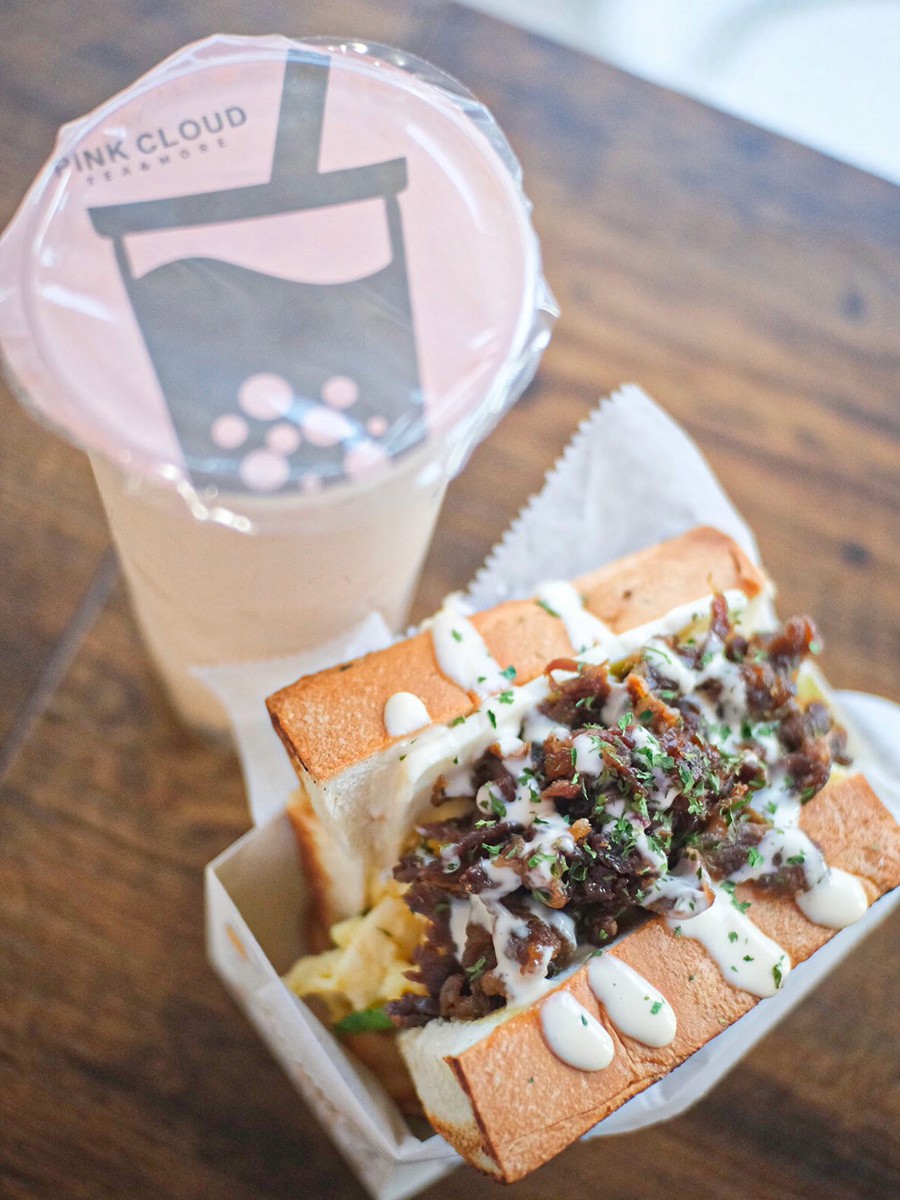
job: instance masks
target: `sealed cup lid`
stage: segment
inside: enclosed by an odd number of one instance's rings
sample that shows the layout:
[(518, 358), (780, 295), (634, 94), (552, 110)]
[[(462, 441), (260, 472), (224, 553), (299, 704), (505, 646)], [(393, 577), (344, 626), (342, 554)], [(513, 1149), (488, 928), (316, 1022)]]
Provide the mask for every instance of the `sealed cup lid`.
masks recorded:
[(431, 440), (445, 439), (457, 464), (532, 376), (556, 309), (541, 276), (539, 249), (514, 157), (489, 113), (456, 82), (423, 62), (378, 46), (218, 36), (182, 50), (92, 114), (61, 129), (56, 149), (0, 242), (0, 344), (7, 369), (25, 402), (76, 443), (131, 470), (206, 493), (283, 494), (366, 477)]

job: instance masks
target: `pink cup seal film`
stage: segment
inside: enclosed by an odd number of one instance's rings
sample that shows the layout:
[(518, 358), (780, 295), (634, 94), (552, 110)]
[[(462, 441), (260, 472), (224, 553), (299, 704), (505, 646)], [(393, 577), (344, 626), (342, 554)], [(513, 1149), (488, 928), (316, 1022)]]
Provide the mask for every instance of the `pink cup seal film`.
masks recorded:
[(24, 403), (70, 440), (137, 475), (188, 487), (199, 496), (283, 494), (366, 478), (429, 441), (447, 440), (452, 471), (528, 384), (557, 312), (541, 273), (540, 253), (517, 163), (490, 113), (450, 77), (418, 59), (378, 46), (219, 36), (186, 47), (98, 109), (61, 130), (55, 150), (0, 242), (0, 347), (6, 369)]

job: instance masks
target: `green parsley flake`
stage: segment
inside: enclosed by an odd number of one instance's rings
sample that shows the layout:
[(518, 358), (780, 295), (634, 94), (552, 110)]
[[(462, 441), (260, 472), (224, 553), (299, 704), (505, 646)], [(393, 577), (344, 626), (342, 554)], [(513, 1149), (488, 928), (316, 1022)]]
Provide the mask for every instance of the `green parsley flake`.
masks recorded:
[(721, 886), (723, 891), (730, 897), (732, 905), (740, 912), (745, 913), (751, 906), (751, 901), (739, 901), (735, 893), (736, 883), (731, 880), (725, 880)]
[(452, 629), (451, 634), (454, 640), (458, 642), (462, 642), (463, 638), (462, 633), (456, 629)]
[(486, 960), (485, 956), (481, 956), (474, 964), (465, 968), (465, 972), (469, 977), (470, 981), (473, 981), (481, 976), (484, 972), (486, 964)]
[(648, 646), (643, 649), (645, 654), (649, 653), (658, 655), (667, 662), (671, 662), (672, 660), (669, 654), (659, 648), (651, 646)]
[(376, 1007), (348, 1014), (335, 1025), (335, 1032), (339, 1034), (349, 1034), (373, 1031), (386, 1031), (394, 1028), (392, 1021), (383, 1007)]
[(543, 599), (538, 599), (536, 602), (538, 606), (545, 610), (549, 615), (556, 618), (560, 618), (560, 614), (555, 610)]

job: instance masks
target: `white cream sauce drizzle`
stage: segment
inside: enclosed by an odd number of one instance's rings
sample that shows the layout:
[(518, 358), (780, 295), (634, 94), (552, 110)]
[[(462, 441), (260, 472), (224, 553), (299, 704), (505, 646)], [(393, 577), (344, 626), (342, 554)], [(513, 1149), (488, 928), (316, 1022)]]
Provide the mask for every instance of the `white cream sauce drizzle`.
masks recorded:
[(756, 879), (777, 869), (779, 865), (799, 866), (803, 869), (808, 889), (795, 897), (796, 903), (808, 920), (828, 928), (842, 929), (862, 918), (868, 907), (868, 898), (859, 880), (848, 873), (829, 866), (818, 848), (799, 827), (802, 805), (798, 797), (784, 785), (784, 771), (777, 768), (771, 773), (772, 783), (753, 797), (753, 808), (771, 818), (773, 824), (756, 848), (762, 861), (755, 860), (755, 866), (746, 865), (730, 877), (737, 882)]
[(470, 797), (474, 791), (473, 768), (469, 763), (464, 765), (456, 765), (444, 778), (443, 792), (447, 797), (464, 796)]
[(446, 599), (442, 608), (431, 620), (430, 628), (436, 660), (442, 673), (461, 688), (482, 698), (488, 697), (509, 687), (509, 680), (491, 655), (481, 636), (462, 610), (459, 599), (453, 595)]
[(701, 914), (685, 918), (668, 917), (668, 924), (678, 935), (699, 941), (717, 964), (724, 978), (735, 987), (760, 997), (772, 996), (781, 988), (791, 968), (791, 961), (785, 950), (766, 935), (742, 912), (734, 906), (727, 892), (717, 889), (714, 903)]
[[(528, 1005), (541, 996), (549, 986), (546, 973), (552, 951), (550, 947), (542, 947), (541, 959), (530, 972), (525, 972), (518, 961), (509, 954), (508, 945), (512, 935), (525, 939), (528, 933), (527, 922), (509, 911), (500, 901), (500, 895), (513, 889), (501, 879), (496, 889), (469, 897), (468, 902), (455, 900), (451, 909), (451, 934), (460, 959), (465, 946), (465, 931), (469, 923), (480, 926), (490, 933), (497, 961), (494, 973), (502, 982), (510, 1005)], [(508, 868), (495, 868), (494, 875), (498, 878), (508, 871), (513, 874)]]
[(540, 712), (535, 708), (532, 712), (528, 713), (523, 724), (522, 734), (524, 739), (535, 744), (540, 744), (546, 741), (551, 735), (561, 739), (567, 737), (572, 732), (567, 727), (555, 721), (550, 717)]
[(575, 921), (563, 909), (552, 909), (529, 896), (525, 902), (527, 908), (545, 924), (556, 931), (574, 950), (577, 945), (577, 939)]
[(680, 919), (689, 919), (706, 910), (715, 898), (706, 874), (689, 858), (683, 858), (671, 872), (664, 873), (650, 883), (645, 891), (643, 906), (649, 909), (663, 911), (669, 916)]
[(614, 1044), (608, 1032), (598, 1020), (566, 990), (562, 989), (550, 995), (541, 1005), (540, 1018), (542, 1033), (549, 1048), (556, 1057), (568, 1065), (585, 1072), (600, 1070), (609, 1066), (614, 1057)]
[(457, 960), (461, 962), (466, 947), (467, 937), (467, 929), (470, 922), (471, 909), (469, 900), (453, 897), (451, 903), (449, 923), (451, 938), (455, 949)]
[(421, 698), (409, 692), (397, 692), (390, 696), (384, 707), (384, 725), (389, 736), (397, 737), (412, 733), (430, 724), (431, 718), (425, 705)]
[(675, 1012), (664, 996), (634, 969), (611, 953), (602, 951), (590, 959), (587, 969), (589, 987), (595, 997), (604, 1007), (610, 1021), (620, 1033), (651, 1047), (662, 1047), (670, 1044), (676, 1035), (677, 1023)]
[[(655, 638), (661, 639), (681, 633), (699, 619), (708, 615), (713, 598), (712, 593), (706, 597), (677, 606), (661, 617), (603, 640), (578, 658), (590, 663), (615, 662), (627, 657), (648, 644)], [(743, 592), (736, 589), (730, 589), (723, 593), (730, 612), (740, 624), (741, 617), (750, 610), (758, 611), (761, 604), (767, 599), (764, 595), (751, 602)]]
[(797, 903), (808, 919), (814, 923), (828, 928), (841, 929), (861, 918), (868, 908), (868, 899), (859, 879), (855, 876), (832, 866), (823, 878), (808, 891), (797, 896)]
[[(536, 712), (537, 706), (549, 696), (550, 684), (543, 675), (523, 685), (512, 687), (494, 660), (487, 656), (502, 678), (494, 690), (510, 695), (510, 704), (500, 704), (495, 696), (487, 696), (469, 717), (451, 726), (433, 725), (404, 750), (392, 792), (399, 810), (409, 812), (408, 795), (428, 796), (437, 776), (446, 772), (453, 760), (472, 761), (504, 732), (521, 733), (528, 741), (542, 741), (554, 730), (566, 737), (571, 731)], [(714, 596), (710, 595), (676, 607), (662, 617), (602, 641), (579, 658), (593, 664), (618, 661), (641, 649), (652, 637), (667, 637), (681, 632), (702, 614), (708, 613)], [(453, 628), (464, 637), (464, 628), (457, 628), (458, 603), (451, 596), (431, 623), (437, 661), (444, 675), (465, 688), (463, 672), (467, 652), (455, 649), (463, 644), (452, 636)], [(724, 593), (731, 615), (739, 622), (744, 614), (752, 628), (756, 623), (751, 614), (770, 611), (770, 599), (765, 593), (751, 601), (737, 589)], [(475, 681), (485, 673), (468, 663), (465, 679), (474, 674)], [(556, 677), (560, 681), (568, 676), (560, 671)], [(475, 629), (468, 623), (473, 635), (481, 640)]]
[[(477, 632), (452, 599), (430, 623), (437, 660), (442, 672), (464, 689), (482, 696), (480, 706), (464, 721), (452, 726), (432, 726), (411, 743), (398, 772), (409, 790), (424, 794), (450, 762), (471, 762), (490, 745), (499, 741), (503, 755), (514, 755), (522, 743), (544, 741), (552, 732), (566, 738), (571, 731), (536, 711), (551, 689), (544, 676), (513, 688)], [(682, 934), (701, 941), (731, 984), (761, 996), (774, 994), (791, 968), (787, 954), (732, 905), (726, 893), (705, 891), (690, 863), (683, 872), (661, 876), (651, 887), (673, 925), (680, 925)], [(736, 746), (746, 705), (737, 665), (729, 662), (711, 642), (712, 657), (696, 671), (680, 660), (661, 639), (680, 633), (709, 611), (712, 595), (677, 607), (658, 619), (619, 635), (594, 627), (598, 641), (578, 657), (588, 663), (617, 662), (647, 645), (660, 651), (660, 673), (701, 702), (712, 729), (711, 739), (726, 751)], [(755, 798), (755, 807), (776, 802), (775, 831), (760, 851), (764, 863), (738, 873), (736, 880), (757, 878), (779, 862), (803, 852), (810, 889), (797, 900), (808, 919), (837, 928), (861, 917), (867, 903), (860, 885), (842, 872), (830, 871), (809, 839), (797, 827), (801, 804), (778, 780), (776, 770), (772, 784)], [(510, 1004), (529, 1003), (551, 984), (540, 970), (526, 973), (506, 949), (510, 934), (525, 935), (527, 926), (499, 901), (522, 884), (517, 872), (488, 861), (485, 865), (494, 884), (490, 891), (453, 903), (450, 925), (460, 953), (465, 944), (465, 929), (470, 920), (489, 929)], [(571, 846), (571, 835), (564, 819), (520, 775), (514, 802), (505, 806), (508, 819), (533, 827), (530, 858)], [(733, 620), (762, 628), (772, 607), (768, 592), (751, 602), (737, 590), (724, 594)], [(599, 774), (602, 767), (599, 753), (586, 734), (576, 738), (576, 769), (583, 774)], [(627, 690), (614, 687), (601, 717), (611, 725), (628, 706)], [(572, 599), (555, 590), (546, 594), (546, 602), (559, 614), (572, 611)], [(778, 751), (777, 740), (762, 731), (756, 738), (766, 759)], [(714, 680), (722, 686), (715, 703), (695, 691), (701, 683)], [(635, 831), (643, 857), (658, 866), (661, 856)], [(673, 799), (660, 788), (650, 799), (651, 806), (662, 811)], [(479, 791), (479, 806), (493, 815), (490, 793)], [(635, 748), (654, 737), (649, 731), (636, 731)], [(541, 918), (549, 923), (547, 914), (557, 912), (542, 906)], [(465, 769), (459, 769), (459, 784), (464, 787)], [(510, 701), (499, 703), (497, 691)], [(533, 868), (540, 878), (541, 862)]]
[[(466, 929), (471, 922), (490, 932), (497, 964), (495, 974), (502, 981), (510, 1004), (529, 1004), (550, 986), (546, 974), (553, 947), (542, 947), (539, 961), (527, 972), (509, 950), (509, 941), (512, 934), (525, 939), (528, 934), (527, 922), (507, 909), (501, 900), (521, 887), (522, 879), (516, 869), (488, 859), (481, 865), (491, 884), (488, 890), (451, 901), (450, 931), (458, 957), (461, 961), (466, 942)], [(527, 747), (522, 743), (509, 743), (508, 748), (516, 755), (503, 761), (517, 781), (515, 797), (506, 804), (494, 784), (486, 783), (477, 791), (476, 804), (483, 813), (532, 827), (532, 838), (526, 849), (532, 887), (549, 887), (554, 883), (548, 867), (558, 850), (573, 851), (574, 843), (569, 826), (551, 801), (543, 800), (528, 769)], [(576, 945), (575, 923), (568, 914), (541, 904), (530, 897), (525, 902), (527, 908), (558, 933), (574, 949)], [(453, 847), (448, 847), (443, 853), (449, 869), (453, 864)]]
[(604, 768), (604, 763), (596, 738), (587, 733), (579, 733), (573, 741), (573, 747), (575, 751), (574, 766), (577, 774), (595, 777), (601, 775)]
[(776, 872), (782, 864), (801, 867), (810, 887), (816, 886), (827, 874), (829, 869), (820, 851), (806, 834), (796, 825), (786, 823), (769, 829), (755, 848), (760, 859), (754, 859), (754, 865), (747, 865), (732, 873), (730, 877), (734, 882), (746, 882)]
[[(766, 722), (758, 722), (752, 727), (753, 739), (760, 747), (759, 757), (768, 764), (769, 784), (753, 796), (751, 807), (773, 822), (746, 864), (730, 876), (733, 882), (748, 882), (776, 872), (783, 865), (802, 867), (809, 888), (795, 900), (808, 919), (831, 928), (843, 928), (861, 918), (868, 904), (861, 885), (846, 882), (846, 873), (836, 875), (812, 840), (798, 827), (803, 805), (787, 779), (784, 767), (777, 762), (782, 753), (777, 737)], [(646, 643), (660, 673), (685, 694), (691, 694), (703, 710), (713, 742), (725, 753), (734, 752), (740, 744), (747, 719), (746, 689), (738, 665), (725, 658), (721, 640), (711, 635), (705, 642), (704, 660), (696, 670), (679, 658), (659, 636)], [(708, 682), (716, 682), (721, 686), (714, 701), (700, 690)], [(681, 891), (670, 879), (659, 881), (658, 890)], [(650, 808), (662, 808), (658, 796), (649, 798)], [(819, 922), (814, 914), (827, 914), (828, 919)]]
[(536, 596), (546, 609), (554, 613), (563, 621), (569, 640), (577, 653), (613, 636), (613, 630), (600, 619), (586, 609), (583, 598), (571, 583), (562, 581), (548, 581), (541, 584), (536, 591)]

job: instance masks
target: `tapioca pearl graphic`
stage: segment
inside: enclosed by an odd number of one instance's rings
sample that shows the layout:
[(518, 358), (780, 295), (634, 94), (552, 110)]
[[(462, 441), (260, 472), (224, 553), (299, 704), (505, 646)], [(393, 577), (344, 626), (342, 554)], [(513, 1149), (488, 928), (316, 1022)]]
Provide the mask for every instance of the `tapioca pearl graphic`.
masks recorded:
[(258, 492), (271, 492), (280, 488), (287, 482), (290, 472), (287, 460), (282, 456), (265, 449), (257, 449), (244, 456), (239, 467), (240, 478), (249, 489)]
[(262, 373), (248, 377), (242, 384), (239, 390), (238, 399), (241, 409), (249, 416), (259, 420), (270, 421), (286, 415), (290, 410), (294, 401), (294, 394), (292, 386), (284, 377), (274, 373)]
[(266, 436), (266, 444), (269, 450), (276, 454), (286, 457), (294, 453), (301, 443), (302, 439), (300, 432), (295, 425), (285, 422), (281, 422), (268, 429)]
[(332, 446), (352, 436), (356, 431), (354, 425), (341, 413), (317, 404), (306, 410), (301, 419), (302, 433), (311, 444), (318, 447), (327, 447)]
[(389, 461), (388, 456), (382, 448), (369, 441), (365, 440), (357, 443), (348, 449), (344, 457), (344, 470), (349, 479), (357, 480), (373, 474), (380, 469)]
[(382, 437), (388, 428), (388, 422), (386, 418), (380, 415), (376, 415), (369, 418), (366, 423), (366, 428), (369, 434), (373, 437)]
[(328, 405), (334, 408), (343, 409), (351, 407), (359, 397), (359, 388), (357, 383), (348, 376), (336, 375), (326, 380), (321, 389), (321, 398)]
[(221, 449), (230, 450), (239, 448), (247, 439), (249, 431), (247, 423), (238, 413), (222, 414), (213, 421), (210, 431), (212, 442)]

